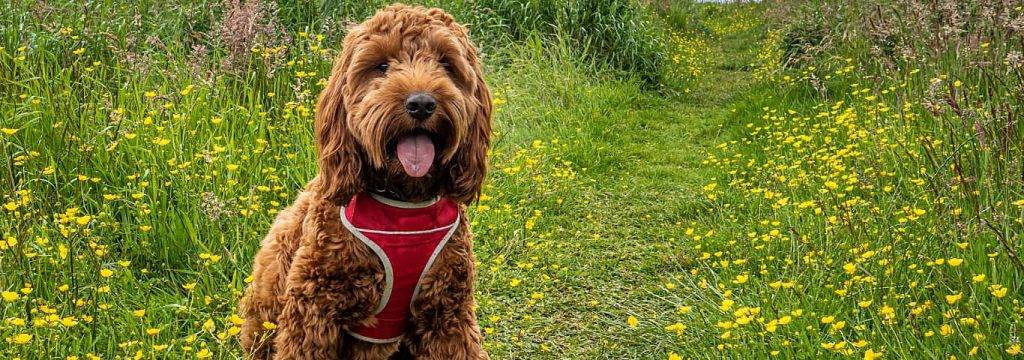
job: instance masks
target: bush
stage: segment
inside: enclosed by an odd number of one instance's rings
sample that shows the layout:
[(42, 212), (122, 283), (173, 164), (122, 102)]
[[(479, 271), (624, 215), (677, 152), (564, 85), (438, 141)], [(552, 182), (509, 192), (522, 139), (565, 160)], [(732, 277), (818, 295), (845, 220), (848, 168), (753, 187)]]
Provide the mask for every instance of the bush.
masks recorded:
[(483, 36), (506, 42), (520, 42), (537, 33), (543, 36), (562, 36), (576, 43), (583, 56), (594, 59), (597, 63), (634, 75), (648, 85), (654, 85), (660, 81), (665, 54), (658, 37), (653, 31), (649, 14), (640, 5), (628, 0), (559, 1), (555, 0), (481, 0), (472, 4), (473, 20), (482, 26), (474, 29), (491, 32)]

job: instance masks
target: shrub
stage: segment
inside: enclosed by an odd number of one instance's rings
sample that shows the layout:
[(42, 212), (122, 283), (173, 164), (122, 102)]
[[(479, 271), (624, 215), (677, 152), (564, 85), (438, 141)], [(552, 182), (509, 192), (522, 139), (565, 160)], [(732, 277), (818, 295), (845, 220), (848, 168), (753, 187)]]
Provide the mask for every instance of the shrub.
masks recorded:
[(616, 69), (632, 73), (648, 84), (655, 84), (659, 81), (664, 58), (664, 53), (657, 37), (651, 30), (651, 20), (642, 7), (627, 0), (562, 1), (546, 0), (483, 0), (476, 3), (482, 14), (494, 14), (512, 41), (522, 40), (534, 33), (563, 35), (574, 41), (585, 55)]

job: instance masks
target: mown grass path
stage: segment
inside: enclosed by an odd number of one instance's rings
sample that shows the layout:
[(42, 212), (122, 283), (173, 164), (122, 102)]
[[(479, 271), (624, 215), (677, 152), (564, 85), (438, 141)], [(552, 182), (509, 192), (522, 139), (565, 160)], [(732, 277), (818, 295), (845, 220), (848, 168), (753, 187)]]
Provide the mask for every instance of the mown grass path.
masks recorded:
[[(573, 142), (564, 156), (575, 163), (584, 180), (562, 207), (544, 215), (555, 225), (554, 246), (540, 256), (559, 261), (565, 270), (536, 312), (527, 308), (533, 326), (505, 329), (545, 345), (536, 347), (540, 353), (528, 355), (500, 347), (495, 355), (529, 359), (545, 353), (554, 358), (664, 358), (669, 351), (681, 352), (688, 346), (695, 354), (712, 345), (692, 335), (713, 331), (692, 327), (684, 337), (664, 329), (679, 304), (715, 306), (709, 295), (687, 276), (686, 266), (693, 262), (683, 240), (687, 227), (700, 219), (707, 220), (709, 206), (700, 189), (720, 171), (700, 164), (708, 151), (725, 137), (730, 126), (731, 103), (746, 92), (753, 80), (741, 56), (751, 44), (746, 34), (734, 34), (717, 42), (715, 66), (685, 95), (667, 98), (625, 94), (613, 85), (606, 87), (599, 84), (586, 90), (588, 102), (577, 103), (565, 110), (585, 120), (585, 128), (554, 130)], [(484, 293), (505, 284), (482, 284)], [(629, 324), (630, 316), (638, 319), (635, 327)], [(496, 311), (483, 304), (485, 314)], [(715, 323), (704, 321), (705, 326), (713, 328)]]
[[(684, 268), (690, 266), (692, 251), (685, 250), (684, 234), (689, 225), (710, 214), (701, 188), (711, 179), (720, 177), (716, 170), (701, 165), (705, 152), (719, 142), (729, 124), (730, 102), (747, 87), (751, 74), (745, 71), (719, 69), (713, 70), (692, 92), (695, 96), (669, 100), (661, 107), (640, 110), (639, 121), (616, 133), (617, 142), (632, 144), (624, 155), (622, 171), (608, 172), (597, 182), (604, 185), (593, 197), (596, 222), (605, 240), (601, 244), (587, 249), (588, 254), (581, 254), (582, 264), (590, 274), (602, 274), (594, 278), (597, 294), (611, 312), (604, 312), (592, 330), (612, 329), (606, 344), (627, 357), (659, 358), (666, 355), (658, 348), (677, 349), (693, 336), (678, 337), (664, 330), (664, 316), (677, 311), (671, 304), (714, 304), (689, 276)], [(628, 329), (627, 316), (633, 316), (649, 326)], [(667, 291), (665, 284), (670, 282), (680, 287)], [(594, 350), (594, 356), (609, 354)], [(703, 332), (691, 326), (691, 331)], [(714, 327), (712, 321), (705, 326)]]

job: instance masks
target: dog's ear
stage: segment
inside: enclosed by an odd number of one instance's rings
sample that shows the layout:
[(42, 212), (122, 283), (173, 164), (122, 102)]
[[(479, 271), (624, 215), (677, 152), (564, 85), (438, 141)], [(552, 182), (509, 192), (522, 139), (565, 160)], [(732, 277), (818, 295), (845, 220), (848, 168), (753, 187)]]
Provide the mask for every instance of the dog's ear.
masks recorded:
[(357, 28), (353, 28), (345, 38), (342, 51), (334, 63), (328, 83), (319, 96), (315, 117), (315, 138), (318, 150), (318, 163), (320, 168), (319, 181), (319, 193), (325, 198), (337, 203), (347, 202), (350, 197), (363, 191), (363, 184), (361, 180), (362, 164), (358, 143), (348, 128), (346, 114), (344, 95), (346, 91), (348, 72), (351, 63)]
[(462, 141), (450, 173), (451, 181), (448, 195), (453, 199), (463, 203), (470, 203), (479, 197), (488, 166), (488, 151), (490, 147), (492, 108), (492, 102), (490, 93), (484, 78), (482, 68), (475, 49), (466, 36), (465, 29), (454, 23), (449, 24), (458, 29), (455, 33), (460, 33), (460, 43), (464, 48), (467, 62), (472, 66), (473, 77), (472, 82), (467, 90), (470, 95), (469, 122), (465, 137)]

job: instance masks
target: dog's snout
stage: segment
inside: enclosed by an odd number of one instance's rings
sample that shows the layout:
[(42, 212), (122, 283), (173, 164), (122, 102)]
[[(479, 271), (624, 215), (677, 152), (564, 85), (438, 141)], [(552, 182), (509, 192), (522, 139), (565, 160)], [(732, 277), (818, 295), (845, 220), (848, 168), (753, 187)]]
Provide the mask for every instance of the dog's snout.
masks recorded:
[(408, 96), (405, 102), (406, 110), (408, 111), (409, 115), (418, 120), (422, 120), (433, 114), (436, 108), (436, 99), (428, 93), (418, 92)]

